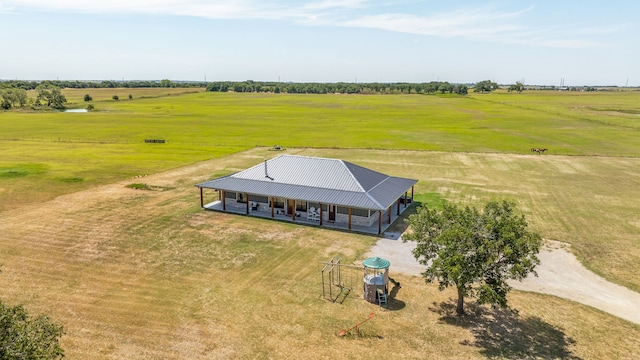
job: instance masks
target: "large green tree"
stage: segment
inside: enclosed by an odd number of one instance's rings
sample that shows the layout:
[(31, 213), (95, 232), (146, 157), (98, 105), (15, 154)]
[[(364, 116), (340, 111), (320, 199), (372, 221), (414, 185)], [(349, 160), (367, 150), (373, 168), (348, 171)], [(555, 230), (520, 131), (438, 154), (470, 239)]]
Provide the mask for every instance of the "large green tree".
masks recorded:
[(60, 88), (56, 86), (49, 84), (40, 84), (35, 88), (38, 94), (36, 98), (36, 104), (40, 104), (40, 101), (44, 101), (47, 106), (57, 109), (64, 109), (64, 105), (67, 101), (66, 97), (62, 93)]
[(474, 89), (475, 92), (486, 93), (490, 92), (494, 90), (498, 89), (498, 84), (489, 80), (479, 81), (475, 86)]
[(9, 109), (13, 107), (24, 107), (28, 102), (28, 98), (26, 90), (19, 88), (11, 87), (9, 88), (0, 89), (0, 108), (5, 109)]
[(515, 91), (518, 93), (522, 93), (523, 90), (524, 92), (525, 87), (523, 83), (521, 82), (516, 82), (516, 83), (509, 86), (508, 92), (512, 92)]
[(412, 251), (419, 263), (426, 266), (423, 276), (427, 282), (438, 281), (440, 290), (455, 285), (458, 293), (457, 314), (464, 315), (464, 298), (470, 296), (476, 296), (479, 303), (507, 306), (506, 296), (509, 290), (508, 279), (522, 280), (530, 273), (535, 274), (534, 268), (539, 262), (537, 255), (541, 245), (541, 238), (539, 234), (527, 230), (528, 225), (523, 214), (517, 216), (514, 203), (503, 201), (502, 203), (488, 202), (482, 212), (472, 207), (461, 208), (445, 202), (441, 211), (424, 206), (419, 208), (417, 213), (410, 216), (408, 220), (411, 230), (404, 236), (404, 240), (416, 241), (418, 246)]
[(34, 318), (29, 316), (23, 306), (8, 307), (0, 300), (0, 359), (7, 360), (25, 360), (36, 359), (40, 360), (59, 359), (64, 358), (64, 352), (59, 343), (59, 337), (63, 336), (64, 331), (63, 327), (55, 324), (44, 314)]

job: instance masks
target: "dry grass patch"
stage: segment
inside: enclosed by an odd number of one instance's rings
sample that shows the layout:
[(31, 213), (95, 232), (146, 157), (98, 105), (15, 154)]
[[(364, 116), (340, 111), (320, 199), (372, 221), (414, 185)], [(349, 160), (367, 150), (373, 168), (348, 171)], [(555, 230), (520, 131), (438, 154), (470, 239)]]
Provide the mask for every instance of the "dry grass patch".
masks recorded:
[[(248, 217), (199, 210), (199, 195), (192, 185), (234, 164), (244, 168), (262, 160), (268, 150), (258, 150), (146, 177), (145, 182), (172, 188), (165, 191), (138, 191), (126, 188), (128, 181), (55, 198), (50, 202), (3, 212), (0, 220), (3, 273), (0, 277), (3, 301), (25, 304), (31, 313), (46, 313), (67, 329), (61, 342), (69, 358), (111, 359), (116, 358), (156, 359), (321, 358), (482, 358), (487, 356), (513, 358), (632, 358), (640, 355), (640, 327), (584, 306), (549, 296), (515, 292), (509, 298), (519, 315), (470, 306), (476, 315), (462, 318), (451, 317), (448, 309), (455, 294), (451, 291), (439, 292), (435, 285), (425, 285), (421, 278), (394, 274), (391, 266), (392, 276), (403, 284), (390, 302), (390, 310), (383, 310), (355, 295), (339, 305), (321, 299), (319, 262), (338, 254), (346, 263), (359, 261), (376, 240), (371, 237)], [(442, 154), (371, 152), (368, 157), (378, 162), (371, 168), (421, 179), (420, 191), (436, 191), (450, 179), (462, 179), (472, 169), (455, 165), (447, 177), (436, 173), (452, 158)], [(500, 159), (475, 159), (488, 188), (516, 188), (525, 203), (549, 200), (523, 191), (530, 188), (540, 192), (541, 187), (509, 182), (496, 183), (491, 164)], [(308, 151), (304, 154), (324, 156), (329, 153), (367, 166), (363, 152)], [(368, 317), (372, 311), (377, 316), (361, 327), (361, 335), (338, 336), (338, 332)], [(558, 214), (554, 203), (541, 202), (540, 213)], [(394, 170), (393, 156), (412, 165)], [(450, 186), (461, 191), (459, 196), (466, 196), (467, 186), (454, 184)], [(536, 226), (542, 226), (549, 219), (534, 217)], [(546, 190), (554, 194), (566, 190), (562, 187)], [(429, 181), (434, 174), (445, 180)]]

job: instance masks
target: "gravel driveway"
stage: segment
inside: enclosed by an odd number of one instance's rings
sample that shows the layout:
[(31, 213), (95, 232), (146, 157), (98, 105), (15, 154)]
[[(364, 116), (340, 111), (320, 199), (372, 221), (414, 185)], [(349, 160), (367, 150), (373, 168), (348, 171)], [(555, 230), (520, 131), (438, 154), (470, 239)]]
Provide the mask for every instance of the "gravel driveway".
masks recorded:
[[(531, 276), (520, 282), (514, 281), (509, 284), (514, 288), (520, 290), (549, 294), (588, 305), (632, 322), (640, 324), (640, 294), (619, 285), (609, 282), (585, 268), (569, 250), (570, 244), (547, 240), (539, 255), (541, 263), (536, 269), (538, 277)], [(367, 253), (366, 257), (378, 256), (391, 261), (390, 272), (397, 272), (409, 275), (421, 276), (424, 267), (417, 262), (411, 252), (416, 247), (414, 242), (402, 242), (400, 234), (391, 233), (384, 238), (379, 239), (375, 246)]]

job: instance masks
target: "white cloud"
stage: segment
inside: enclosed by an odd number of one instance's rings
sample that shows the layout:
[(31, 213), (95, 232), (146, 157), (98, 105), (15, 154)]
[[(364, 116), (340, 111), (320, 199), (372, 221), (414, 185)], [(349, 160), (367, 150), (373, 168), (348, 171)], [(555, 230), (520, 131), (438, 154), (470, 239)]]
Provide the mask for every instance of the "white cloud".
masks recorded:
[(365, 6), (367, 2), (366, 0), (322, 0), (324, 1), (311, 2), (304, 5), (302, 9), (314, 10), (333, 9), (352, 9), (361, 8)]
[[(546, 47), (583, 48), (601, 46), (602, 44), (592, 40), (581, 39), (578, 34), (584, 35), (602, 33), (599, 29), (591, 28), (578, 28), (567, 25), (560, 27), (546, 27), (542, 25), (530, 29), (521, 24), (521, 20), (533, 7), (518, 11), (510, 12), (481, 9), (468, 9), (430, 15), (389, 14), (369, 15), (334, 23), (339, 26), (378, 29), (412, 34), (442, 37), (455, 37), (500, 43), (521, 44)], [(609, 32), (617, 31), (615, 27), (601, 27)]]
[[(103, 1), (72, 0), (0, 0), (0, 13), (8, 11), (45, 11), (95, 13), (100, 14), (115, 13), (173, 15), (201, 17), (213, 19), (263, 19), (293, 22), (309, 26), (329, 26), (367, 28), (421, 35), (444, 37), (455, 37), (500, 43), (523, 44), (548, 47), (592, 47), (600, 44), (592, 40), (584, 40), (591, 34), (617, 31), (616, 27), (583, 28), (564, 24), (562, 28), (541, 27), (533, 29), (526, 28), (521, 22), (534, 7), (530, 7), (517, 11), (503, 11), (492, 8), (470, 8), (433, 14), (409, 13), (374, 13), (374, 9), (384, 9), (385, 7), (368, 0), (317, 0), (294, 6), (289, 2), (281, 0), (111, 0)], [(407, 12), (412, 10), (408, 4)]]
[(201, 0), (119, 0), (97, 1), (61, 0), (8, 0), (3, 2), (17, 10), (55, 11), (62, 12), (99, 13), (99, 14), (110, 13), (157, 14), (200, 16), (212, 18), (239, 18), (255, 16), (254, 9), (258, 8), (253, 2), (240, 0), (205, 1)]

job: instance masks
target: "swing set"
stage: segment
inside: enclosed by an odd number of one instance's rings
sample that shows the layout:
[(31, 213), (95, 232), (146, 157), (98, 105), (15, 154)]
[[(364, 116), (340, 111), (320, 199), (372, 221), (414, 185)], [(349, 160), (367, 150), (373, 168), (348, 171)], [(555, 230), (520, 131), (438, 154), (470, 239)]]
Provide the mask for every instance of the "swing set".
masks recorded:
[(330, 261), (319, 263), (323, 266), (321, 270), (322, 274), (322, 295), (324, 299), (334, 302), (343, 303), (351, 293), (355, 293), (357, 286), (362, 284), (362, 275), (363, 267), (352, 265), (341, 264), (341, 257), (333, 256)]

